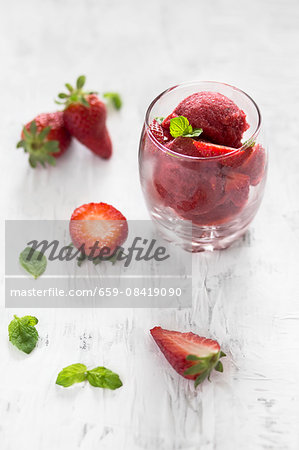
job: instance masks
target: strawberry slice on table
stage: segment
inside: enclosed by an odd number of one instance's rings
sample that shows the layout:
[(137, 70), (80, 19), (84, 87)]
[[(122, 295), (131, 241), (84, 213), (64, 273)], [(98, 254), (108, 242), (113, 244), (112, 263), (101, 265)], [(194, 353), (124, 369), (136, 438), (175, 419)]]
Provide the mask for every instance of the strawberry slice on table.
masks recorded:
[(65, 125), (71, 134), (84, 145), (97, 155), (105, 159), (110, 158), (112, 153), (112, 143), (106, 125), (106, 106), (94, 92), (84, 92), (83, 88), (86, 80), (85, 76), (80, 76), (77, 80), (75, 89), (70, 84), (66, 84), (69, 93), (62, 93), (58, 94), (59, 99), (64, 101), (57, 101), (56, 103), (65, 105), (64, 114)]
[(122, 213), (112, 206), (105, 203), (89, 203), (81, 206), (75, 209), (71, 217), (69, 226), (71, 238), (74, 245), (77, 249), (80, 249), (83, 254), (93, 259), (97, 257), (106, 246), (105, 254), (100, 255), (106, 258), (112, 256), (119, 246), (123, 244), (127, 238), (128, 234), (128, 226), (126, 218), (122, 214)]
[(31, 167), (35, 168), (39, 162), (44, 168), (46, 163), (54, 166), (56, 163), (56, 159), (66, 152), (71, 142), (71, 136), (65, 126), (64, 121), (63, 112), (56, 112), (52, 113), (44, 113), (39, 115), (24, 126), (21, 136), (21, 141), (18, 141), (17, 148), (23, 148), (25, 152), (29, 154), (29, 162)]
[(191, 332), (185, 333), (174, 331), (166, 330), (160, 327), (155, 327), (149, 331), (156, 343), (168, 361), (177, 372), (185, 378), (195, 380), (195, 387), (209, 377), (212, 370), (223, 371), (223, 367), (220, 358), (226, 356), (221, 350), (217, 341), (201, 337)]

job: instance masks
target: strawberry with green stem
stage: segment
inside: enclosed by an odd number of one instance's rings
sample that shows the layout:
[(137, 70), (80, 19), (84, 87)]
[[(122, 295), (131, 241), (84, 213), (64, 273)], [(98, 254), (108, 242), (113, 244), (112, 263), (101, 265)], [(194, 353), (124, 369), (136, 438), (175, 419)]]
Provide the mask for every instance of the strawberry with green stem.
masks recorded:
[(56, 159), (66, 152), (69, 147), (71, 140), (71, 136), (67, 129), (65, 128), (63, 114), (62, 112), (55, 112), (53, 113), (46, 113), (38, 115), (30, 122), (25, 125), (22, 132), (21, 139), (17, 144), (17, 148), (23, 148), (25, 153), (29, 153), (29, 162), (31, 167), (35, 168), (39, 162), (44, 168), (46, 163), (54, 166), (56, 163)]
[(215, 369), (216, 371), (223, 372), (223, 365), (219, 358), (226, 356), (221, 350), (217, 341), (199, 336), (192, 332), (186, 333), (162, 329), (161, 327), (154, 327), (150, 331), (153, 338), (167, 360), (177, 372), (185, 378), (195, 380), (195, 388), (207, 378), (209, 379), (211, 372)]
[[(55, 103), (66, 105), (63, 113), (66, 126), (69, 132), (79, 141), (97, 155), (106, 159), (110, 158), (112, 153), (112, 143), (106, 125), (106, 117), (107, 115), (106, 106), (99, 98), (96, 92), (92, 91), (84, 91), (83, 88), (85, 84), (86, 78), (84, 75), (78, 77), (75, 88), (67, 82), (65, 85), (69, 93), (62, 93), (58, 94), (59, 101)], [(117, 107), (121, 106), (118, 100)]]

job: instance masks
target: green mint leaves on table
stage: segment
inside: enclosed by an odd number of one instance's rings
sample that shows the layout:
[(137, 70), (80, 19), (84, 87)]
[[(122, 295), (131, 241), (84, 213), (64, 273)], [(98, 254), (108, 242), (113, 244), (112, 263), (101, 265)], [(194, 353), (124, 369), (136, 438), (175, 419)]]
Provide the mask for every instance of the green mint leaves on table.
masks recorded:
[(20, 318), (15, 315), (14, 314), (14, 319), (10, 323), (8, 327), (9, 338), (10, 342), (20, 350), (28, 354), (35, 348), (39, 336), (35, 326), (38, 322), (38, 318), (31, 316), (25, 316)]
[(105, 388), (113, 390), (120, 388), (122, 385), (122, 383), (118, 375), (110, 370), (104, 367), (97, 367), (87, 372), (86, 378), (92, 386), (97, 387)]
[(76, 383), (82, 382), (86, 380), (93, 386), (96, 387), (105, 388), (113, 390), (120, 388), (123, 385), (118, 375), (110, 370), (104, 367), (97, 367), (91, 370), (87, 370), (87, 367), (83, 364), (78, 363), (66, 367), (59, 373), (57, 377), (56, 384), (64, 387), (68, 387)]
[(122, 100), (119, 94), (115, 92), (107, 92), (103, 94), (103, 97), (107, 99), (115, 108), (115, 109), (120, 110), (122, 106)]
[(19, 257), (19, 261), (22, 267), (30, 274), (36, 279), (45, 272), (47, 265), (47, 259), (45, 255), (38, 251), (30, 247), (26, 247), (21, 253)]
[(59, 373), (57, 377), (56, 384), (57, 384), (64, 387), (68, 387), (76, 383), (80, 383), (86, 379), (86, 373), (87, 367), (82, 364), (78, 363), (66, 367)]
[(170, 134), (175, 138), (182, 136), (185, 137), (197, 137), (203, 132), (202, 128), (198, 129), (197, 128), (193, 129), (189, 122), (187, 118), (183, 116), (177, 116), (179, 117), (172, 118), (170, 121)]

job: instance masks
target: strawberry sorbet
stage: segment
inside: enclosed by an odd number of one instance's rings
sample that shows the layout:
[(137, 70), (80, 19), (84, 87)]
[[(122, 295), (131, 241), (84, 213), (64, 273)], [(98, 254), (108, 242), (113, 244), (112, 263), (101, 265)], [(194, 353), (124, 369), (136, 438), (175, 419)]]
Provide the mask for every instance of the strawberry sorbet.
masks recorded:
[[(245, 113), (231, 100), (227, 97), (217, 92), (199, 92), (191, 95), (183, 100), (175, 109), (170, 118), (178, 116), (182, 116), (186, 117), (194, 128), (202, 128), (203, 132), (201, 138), (219, 145), (237, 148), (241, 146), (241, 141), (243, 134), (249, 127), (247, 122)], [(163, 123), (164, 128), (169, 128), (169, 116)]]

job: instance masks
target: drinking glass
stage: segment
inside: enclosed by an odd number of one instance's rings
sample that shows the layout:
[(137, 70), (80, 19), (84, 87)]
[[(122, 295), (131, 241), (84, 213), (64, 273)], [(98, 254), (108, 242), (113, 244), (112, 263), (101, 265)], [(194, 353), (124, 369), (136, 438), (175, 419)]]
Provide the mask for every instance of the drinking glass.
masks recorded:
[[(261, 116), (258, 106), (251, 97), (239, 89), (224, 83), (205, 81), (180, 84), (164, 91), (152, 101), (147, 111), (140, 141), (139, 154), (139, 164), (141, 185), (149, 213), (164, 238), (190, 251), (219, 250), (227, 247), (244, 234), (257, 212), (263, 196), (267, 170), (267, 151), (261, 124)], [(172, 150), (158, 139), (152, 125), (156, 118), (168, 116), (181, 101), (190, 95), (201, 91), (217, 92), (226, 96), (245, 112), (249, 127), (244, 134), (242, 147), (233, 149), (224, 155), (205, 157), (189, 156)]]

